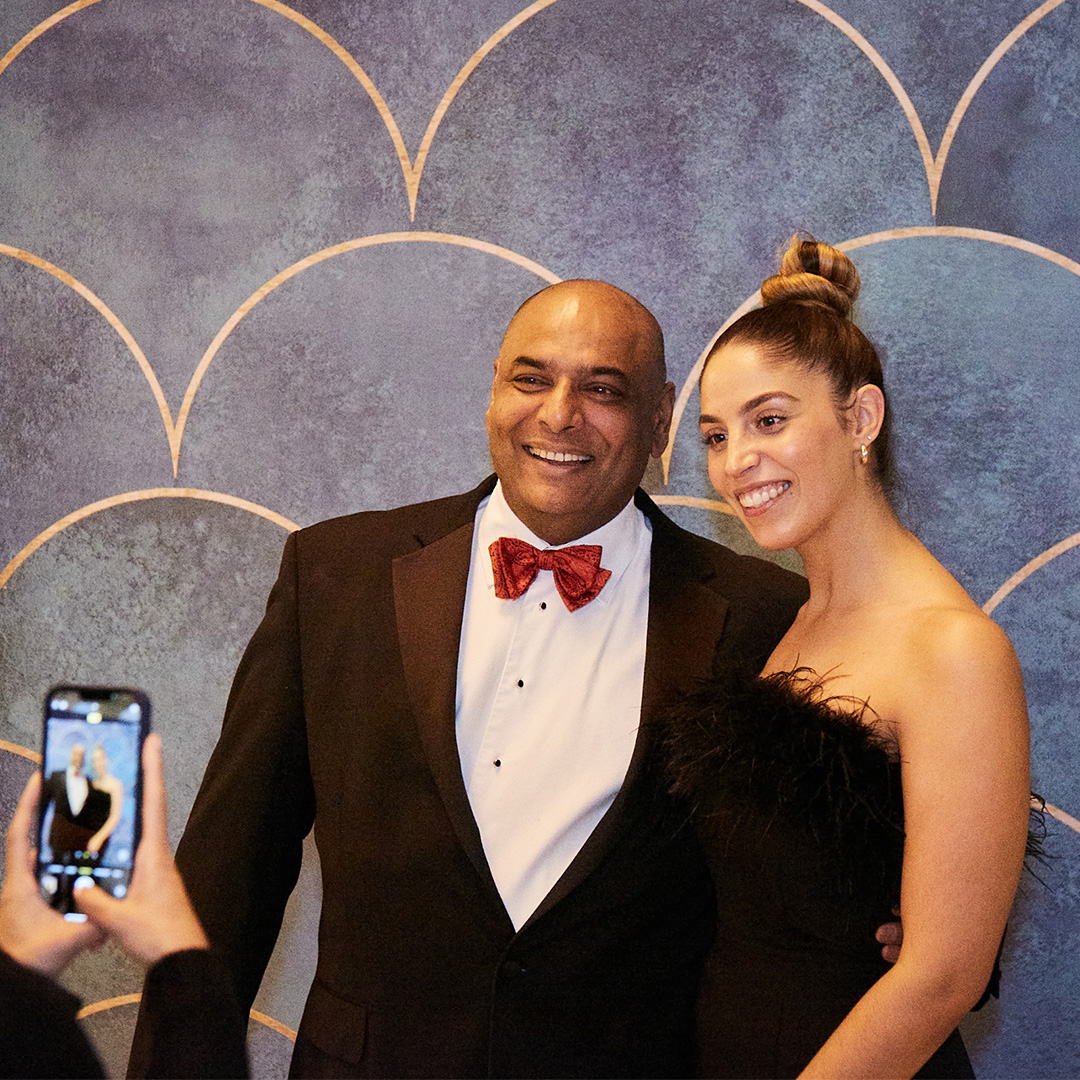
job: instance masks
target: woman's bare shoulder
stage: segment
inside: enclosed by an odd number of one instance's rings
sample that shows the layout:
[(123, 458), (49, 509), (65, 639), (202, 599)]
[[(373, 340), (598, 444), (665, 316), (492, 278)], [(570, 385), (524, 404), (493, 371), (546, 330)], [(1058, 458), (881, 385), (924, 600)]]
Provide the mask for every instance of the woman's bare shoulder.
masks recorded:
[(903, 724), (933, 720), (946, 714), (954, 717), (964, 715), (987, 720), (997, 716), (1026, 717), (1022, 675), (1014, 648), (1003, 629), (973, 603), (931, 604), (912, 612), (897, 637), (897, 670), (904, 672), (903, 715), (895, 718)]
[(1006, 661), (1015, 664), (1015, 652), (1006, 633), (993, 619), (965, 597), (966, 602), (947, 602), (927, 605), (913, 610), (903, 637), (903, 647), (917, 670), (925, 669), (935, 676), (943, 677), (994, 668)]

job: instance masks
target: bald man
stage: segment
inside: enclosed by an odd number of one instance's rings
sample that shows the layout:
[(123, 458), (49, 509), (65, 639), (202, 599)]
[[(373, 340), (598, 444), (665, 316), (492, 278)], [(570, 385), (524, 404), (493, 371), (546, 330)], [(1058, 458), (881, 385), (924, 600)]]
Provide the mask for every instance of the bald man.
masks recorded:
[(657, 320), (634, 298), (606, 283), (573, 280), (542, 290), (514, 314), (495, 363), (487, 426), (495, 475), (464, 496), (328, 521), (290, 535), (267, 609), (237, 671), (221, 734), (176, 857), (197, 911), (233, 973), (241, 1002), (251, 1004), (300, 869), (302, 840), (314, 826), (324, 881), (318, 965), (298, 1035), (291, 1073), (301, 1076), (687, 1076), (692, 1068), (692, 999), (714, 918), (711, 887), (699, 851), (667, 802), (648, 720), (678, 691), (726, 662), (762, 665), (806, 596), (802, 579), (682, 531), (637, 488), (648, 461), (666, 446), (674, 401)]

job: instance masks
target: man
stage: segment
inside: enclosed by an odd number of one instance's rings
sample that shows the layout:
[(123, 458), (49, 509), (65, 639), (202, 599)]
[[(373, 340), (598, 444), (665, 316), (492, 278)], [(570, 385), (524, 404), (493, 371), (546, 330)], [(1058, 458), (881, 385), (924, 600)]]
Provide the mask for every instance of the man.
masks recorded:
[[(513, 318), (496, 361), (487, 425), (496, 475), (465, 496), (325, 522), (290, 536), (267, 611), (238, 669), (222, 730), (177, 856), (196, 909), (233, 973), (242, 1003), (255, 995), (300, 867), (302, 840), (313, 824), (324, 878), (319, 961), (292, 1059), (294, 1076), (530, 1076), (686, 1075), (692, 1067), (692, 995), (713, 919), (711, 887), (699, 851), (668, 806), (649, 721), (673, 695), (723, 662), (762, 664), (806, 595), (802, 579), (758, 560), (742, 557), (674, 526), (637, 488), (649, 459), (666, 446), (675, 392), (664, 373), (662, 336), (655, 320), (636, 300), (608, 284), (578, 280), (549, 287), (526, 302)], [(556, 558), (543, 549), (574, 548)]]
[(70, 859), (75, 852), (85, 851), (92, 835), (96, 832), (96, 828), (85, 822), (81, 816), (86, 805), (90, 790), (89, 781), (84, 771), (85, 759), (85, 746), (78, 742), (71, 747), (68, 765), (64, 771), (55, 771), (46, 778), (43, 787), (43, 811), (52, 803), (54, 810), (49, 832), (49, 844), (54, 860)]

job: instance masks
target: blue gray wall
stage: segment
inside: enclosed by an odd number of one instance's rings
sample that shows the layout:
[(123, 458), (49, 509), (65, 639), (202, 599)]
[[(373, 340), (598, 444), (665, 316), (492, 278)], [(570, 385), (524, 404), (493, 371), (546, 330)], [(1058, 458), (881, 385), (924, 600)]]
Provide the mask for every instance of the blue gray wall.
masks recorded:
[[(930, 5), (914, 0), (578, 0), (370, 0), (295, 0), (3, 0), (0, 28), (0, 804), (5, 819), (34, 763), (42, 692), (55, 679), (143, 685), (153, 696), (166, 748), (173, 835), (178, 837), (214, 741), (234, 664), (259, 617), (287, 529), (339, 513), (392, 505), (467, 488), (489, 470), (482, 419), (499, 334), (516, 304), (549, 280), (594, 275), (622, 285), (655, 310), (667, 332), (670, 368), (688, 409), (647, 485), (684, 525), (746, 550), (752, 542), (714, 503), (694, 427), (696, 363), (712, 338), (772, 269), (776, 250), (797, 227), (850, 249), (866, 284), (857, 314), (886, 357), (909, 490), (905, 514), (928, 545), (1014, 638), (1032, 708), (1035, 785), (1057, 810), (1046, 889), (1030, 882), (1013, 916), (1001, 999), (965, 1024), (980, 1076), (1069, 1077), (1080, 1072), (1080, 989), (1076, 913), (1080, 892), (1080, 672), (1080, 486), (1076, 465), (1080, 428), (1080, 8), (1075, 0), (996, 0)], [(312, 966), (319, 883), (312, 851), (251, 1030), (258, 1073), (283, 1076)], [(109, 950), (78, 961), (66, 980), (95, 1011), (86, 1021), (114, 1072), (123, 1068), (141, 976)]]

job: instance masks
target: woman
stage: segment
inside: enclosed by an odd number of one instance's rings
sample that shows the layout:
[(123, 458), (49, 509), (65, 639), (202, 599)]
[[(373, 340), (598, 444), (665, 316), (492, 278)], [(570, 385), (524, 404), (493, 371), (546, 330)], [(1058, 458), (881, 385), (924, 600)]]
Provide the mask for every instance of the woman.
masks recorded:
[(99, 861), (104, 857), (104, 849), (122, 814), (124, 791), (123, 783), (110, 773), (108, 756), (102, 744), (98, 743), (92, 751), (91, 760), (94, 777), (91, 781), (84, 817), (94, 822), (91, 826), (95, 831), (87, 843), (87, 851), (96, 855)]
[[(896, 517), (887, 498), (893, 471), (882, 369), (874, 349), (848, 317), (859, 288), (857, 271), (845, 255), (826, 245), (795, 237), (777, 274), (762, 285), (763, 307), (744, 316), (719, 337), (701, 379), (701, 433), (708, 447), (710, 480), (764, 549), (796, 548), (805, 566), (811, 595), (757, 679), (727, 679), (699, 695), (675, 730), (672, 765), (675, 790), (691, 799), (718, 892), (719, 934), (707, 965), (698, 1011), (704, 1075), (840, 1077), (972, 1076), (956, 1025), (986, 988), (1022, 867), (1029, 808), (1028, 726), (1020, 669), (1008, 639)], [(899, 959), (891, 968), (878, 955), (872, 932), (899, 900), (905, 936)]]

